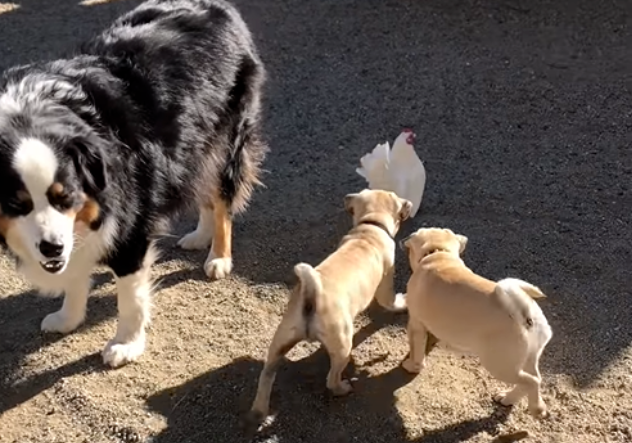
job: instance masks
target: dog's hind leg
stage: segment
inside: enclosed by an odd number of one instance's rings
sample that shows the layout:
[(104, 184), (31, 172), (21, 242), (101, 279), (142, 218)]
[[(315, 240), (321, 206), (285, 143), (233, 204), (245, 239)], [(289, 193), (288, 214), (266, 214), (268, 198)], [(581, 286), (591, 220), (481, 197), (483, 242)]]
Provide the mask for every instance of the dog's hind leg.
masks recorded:
[(496, 351), (490, 351), (490, 355), (479, 355), (481, 363), (490, 373), (494, 377), (503, 382), (515, 385), (513, 389), (506, 391), (494, 396), (495, 401), (507, 406), (513, 405), (526, 395), (528, 396), (529, 409), (532, 415), (538, 418), (543, 418), (547, 416), (546, 407), (540, 393), (540, 386), (541, 380), (537, 366), (537, 354), (533, 353), (528, 355), (526, 361), (509, 361), (505, 358), (498, 355), (494, 355)]
[(248, 419), (251, 425), (257, 426), (263, 422), (269, 413), (269, 405), (271, 392), (278, 368), (284, 356), (301, 340), (305, 338), (304, 328), (301, 321), (296, 320), (296, 313), (292, 310), (288, 310), (276, 331), (269, 347), (265, 364), (259, 377), (257, 393), (252, 406)]
[(204, 269), (207, 276), (214, 280), (224, 278), (229, 275), (232, 270), (232, 217), (230, 209), (225, 201), (219, 195), (215, 194), (212, 204), (213, 226), (212, 245), (204, 265)]
[(208, 205), (199, 205), (199, 216), (196, 229), (182, 237), (178, 242), (179, 246), (184, 249), (203, 249), (208, 248), (211, 243), (213, 236), (214, 216), (212, 207)]
[(419, 373), (424, 368), (425, 362), (425, 357), (427, 353), (427, 342), (429, 337), (427, 328), (420, 322), (409, 318), (407, 329), (409, 344), (409, 356), (402, 362), (402, 366), (407, 372), (415, 374)]
[(334, 328), (321, 335), (320, 339), (327, 350), (330, 358), (330, 370), (327, 377), (326, 386), (332, 392), (334, 396), (343, 396), (349, 394), (353, 389), (350, 381), (342, 378), (343, 372), (350, 360), (353, 338), (353, 324), (351, 319), (347, 319), (340, 328)]

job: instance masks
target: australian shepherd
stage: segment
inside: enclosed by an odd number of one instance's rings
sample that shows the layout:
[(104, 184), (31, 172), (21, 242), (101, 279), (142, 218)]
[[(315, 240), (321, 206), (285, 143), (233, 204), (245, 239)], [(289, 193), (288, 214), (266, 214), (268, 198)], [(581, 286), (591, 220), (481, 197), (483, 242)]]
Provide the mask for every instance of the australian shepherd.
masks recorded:
[(255, 185), (259, 184), (260, 166), (268, 150), (260, 137), (260, 100), (265, 71), (249, 31), (237, 10), (224, 0), (150, 0), (116, 20), (110, 28), (82, 46), (74, 57), (41, 64), (22, 65), (4, 72), (0, 87), (0, 238), (16, 258), (17, 267), (43, 294), (64, 295), (62, 309), (45, 317), (40, 325), (43, 331), (69, 333), (84, 321), (91, 274), (96, 265), (105, 265), (114, 273), (118, 296), (118, 322), (116, 334), (103, 351), (104, 362), (114, 368), (136, 359), (144, 352), (152, 286), (149, 270), (155, 257), (153, 244), (170, 219), (191, 205), (199, 209), (198, 227), (179, 241), (181, 248), (211, 248), (203, 268), (210, 279), (220, 279), (231, 272), (232, 215), (245, 209)]

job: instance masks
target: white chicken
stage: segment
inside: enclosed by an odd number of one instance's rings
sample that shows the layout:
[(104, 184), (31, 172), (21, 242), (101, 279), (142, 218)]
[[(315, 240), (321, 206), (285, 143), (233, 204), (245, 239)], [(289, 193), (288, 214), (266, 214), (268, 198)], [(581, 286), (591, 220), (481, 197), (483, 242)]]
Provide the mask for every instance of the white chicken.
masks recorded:
[(388, 142), (376, 146), (373, 151), (366, 154), (360, 159), (361, 167), (356, 169), (357, 173), (366, 179), (370, 189), (380, 189), (394, 192), (399, 196), (412, 202), (411, 218), (415, 216), (419, 209), (425, 188), (426, 176), (425, 167), (417, 155), (413, 146), (415, 135), (411, 129), (404, 129), (394, 142), (391, 150)]

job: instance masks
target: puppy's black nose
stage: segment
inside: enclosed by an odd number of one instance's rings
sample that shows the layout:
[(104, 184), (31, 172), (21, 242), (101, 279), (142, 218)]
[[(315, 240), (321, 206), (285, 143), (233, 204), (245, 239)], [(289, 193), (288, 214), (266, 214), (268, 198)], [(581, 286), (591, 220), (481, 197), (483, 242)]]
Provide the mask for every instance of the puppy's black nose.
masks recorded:
[(42, 254), (47, 258), (54, 258), (59, 257), (62, 253), (64, 248), (62, 244), (56, 244), (43, 240), (39, 243), (39, 249)]

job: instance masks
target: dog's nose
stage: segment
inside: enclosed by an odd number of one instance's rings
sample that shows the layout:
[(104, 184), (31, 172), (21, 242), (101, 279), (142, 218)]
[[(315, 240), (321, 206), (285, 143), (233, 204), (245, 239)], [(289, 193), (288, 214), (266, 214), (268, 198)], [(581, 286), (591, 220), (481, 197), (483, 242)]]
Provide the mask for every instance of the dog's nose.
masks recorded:
[(59, 257), (62, 253), (64, 248), (63, 244), (57, 244), (42, 240), (39, 245), (39, 249), (42, 254), (47, 258), (54, 258)]

